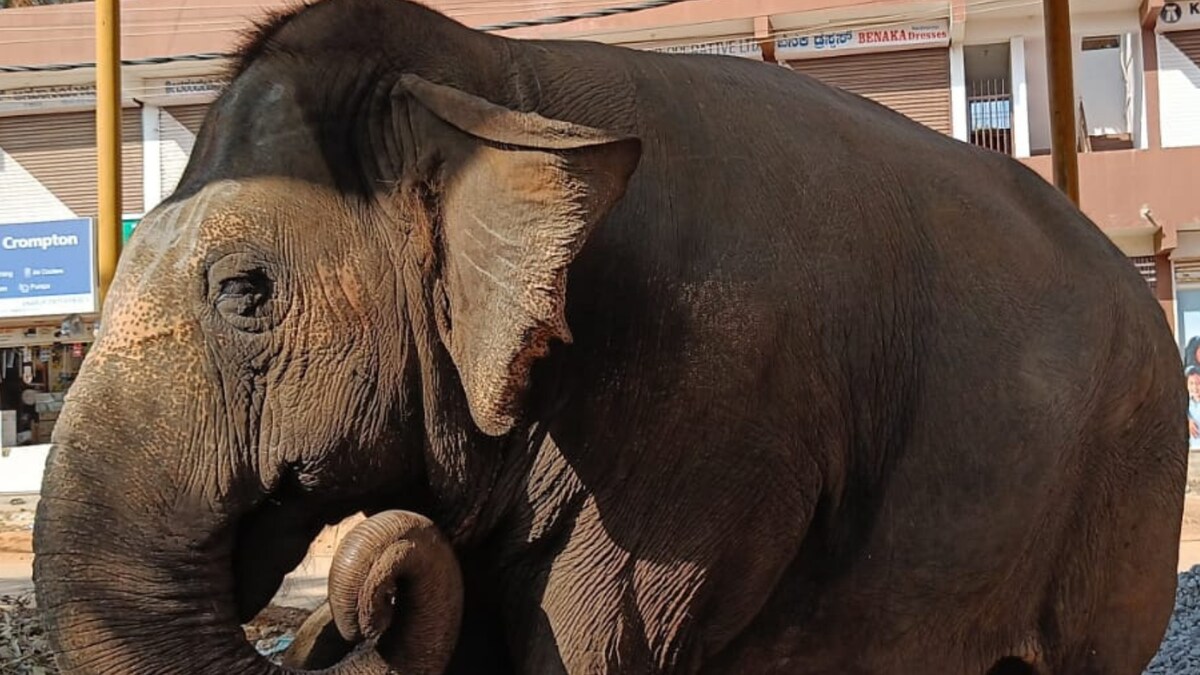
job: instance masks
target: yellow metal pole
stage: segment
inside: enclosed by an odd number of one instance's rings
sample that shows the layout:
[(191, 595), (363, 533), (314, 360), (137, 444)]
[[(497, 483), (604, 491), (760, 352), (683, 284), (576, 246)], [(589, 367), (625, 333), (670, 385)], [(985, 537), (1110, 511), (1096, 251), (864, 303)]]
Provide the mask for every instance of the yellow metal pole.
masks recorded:
[(1043, 9), (1047, 51), (1047, 67), (1051, 121), (1051, 144), (1054, 185), (1061, 190), (1078, 206), (1080, 202), (1077, 148), (1077, 123), (1073, 82), (1073, 45), (1071, 31), (1069, 0), (1044, 0)]
[(95, 0), (96, 39), (97, 97), (96, 120), (98, 163), (98, 193), (97, 244), (100, 302), (104, 301), (116, 269), (121, 245), (121, 123), (120, 20), (119, 0)]

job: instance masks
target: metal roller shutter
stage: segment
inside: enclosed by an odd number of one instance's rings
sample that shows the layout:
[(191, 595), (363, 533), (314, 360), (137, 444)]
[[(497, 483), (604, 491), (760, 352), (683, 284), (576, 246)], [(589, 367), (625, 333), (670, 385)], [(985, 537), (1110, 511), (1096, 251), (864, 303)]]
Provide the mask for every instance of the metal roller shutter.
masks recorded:
[(1178, 49), (1194, 63), (1200, 66), (1200, 30), (1187, 30), (1189, 31), (1169, 32), (1163, 33), (1164, 37), (1171, 41)]
[(1174, 265), (1174, 270), (1175, 282), (1178, 284), (1191, 284), (1200, 283), (1200, 260), (1189, 260), (1187, 261), (1176, 261)]
[(160, 197), (165, 199), (174, 191), (184, 171), (194, 145), (196, 135), (209, 108), (209, 104), (166, 106), (160, 110), (160, 182), (162, 193)]
[(168, 106), (163, 108), (168, 114), (194, 135), (198, 133), (210, 104), (196, 104), (194, 105)]
[[(0, 118), (0, 146), (19, 164), (79, 217), (94, 217), (98, 211), (95, 111), (30, 115)], [(127, 108), (122, 111), (122, 208), (125, 213), (140, 213), (143, 209), (143, 154), (141, 108)]]
[(860, 54), (790, 61), (789, 66), (832, 85), (863, 96), (889, 107), (935, 130), (948, 135), (952, 134), (949, 52), (944, 48), (931, 48), (882, 53)]

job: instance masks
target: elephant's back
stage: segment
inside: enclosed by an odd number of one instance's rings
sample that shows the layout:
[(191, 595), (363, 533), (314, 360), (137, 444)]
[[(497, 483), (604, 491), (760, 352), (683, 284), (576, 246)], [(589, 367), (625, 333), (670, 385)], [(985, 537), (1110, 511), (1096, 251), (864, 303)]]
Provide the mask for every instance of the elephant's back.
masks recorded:
[[(1015, 160), (944, 136), (868, 100), (781, 68), (739, 59), (620, 53), (617, 79), (627, 82), (637, 104), (633, 130), (643, 139), (644, 158), (626, 197), (596, 233), (572, 278), (576, 306), (609, 318), (596, 324), (607, 345), (622, 344), (617, 325), (673, 348), (691, 382), (718, 381), (727, 393), (742, 387), (758, 393), (743, 397), (746, 409), (799, 419), (796, 409), (855, 410), (859, 419), (840, 431), (851, 445), (909, 437), (908, 417), (915, 408), (944, 425), (942, 451), (974, 445), (998, 468), (1036, 450), (1010, 440), (1013, 428), (1025, 428), (1034, 446), (1051, 446), (1047, 476), (1097, 450), (1083, 442), (1130, 401), (1110, 385), (1150, 370), (1164, 375), (1153, 387), (1154, 408), (1140, 413), (1164, 418), (1178, 411), (1170, 399), (1173, 340), (1159, 307), (1134, 269), (1102, 232), (1052, 186)], [(774, 373), (803, 371), (789, 380)], [(646, 338), (627, 338), (632, 350)], [(1099, 463), (1120, 464), (1119, 454)]]
[(1161, 311), (1142, 281), (1113, 243), (1056, 189), (1016, 160), (952, 139), (879, 104), (791, 70), (733, 57), (630, 54), (620, 77), (628, 80), (636, 111), (631, 130), (643, 139), (644, 156), (628, 193), (596, 238), (598, 247), (609, 247), (642, 271), (701, 285), (726, 282), (753, 289), (797, 315), (842, 318), (869, 332), (889, 328), (869, 321), (887, 314), (880, 306), (906, 306), (917, 331), (937, 328), (936, 317), (976, 336), (1029, 333), (1036, 325), (1084, 345), (1115, 329), (1108, 309), (1115, 303), (1146, 340), (1161, 343), (1166, 333)]
[[(732, 57), (668, 55), (610, 48), (602, 45), (557, 43), (551, 47), (588, 71), (605, 100), (555, 107), (547, 93), (548, 110), (594, 126), (615, 127), (642, 138), (643, 158), (624, 198), (591, 238), (572, 277), (574, 304), (611, 316), (610, 327), (626, 323), (663, 331), (661, 339), (712, 341), (697, 351), (740, 359), (749, 348), (769, 362), (789, 355), (819, 364), (829, 387), (842, 388), (892, 375), (910, 388), (920, 388), (916, 372), (956, 381), (993, 380), (1039, 368), (1060, 378), (1046, 395), (1085, 390), (1123, 368), (1109, 356), (1122, 336), (1137, 336), (1135, 349), (1160, 360), (1173, 343), (1158, 306), (1135, 271), (1102, 232), (1051, 186), (1016, 160), (947, 137), (878, 104), (791, 70)], [(641, 308), (633, 298), (656, 297), (656, 306)], [(1078, 407), (1096, 403), (1078, 396)]]

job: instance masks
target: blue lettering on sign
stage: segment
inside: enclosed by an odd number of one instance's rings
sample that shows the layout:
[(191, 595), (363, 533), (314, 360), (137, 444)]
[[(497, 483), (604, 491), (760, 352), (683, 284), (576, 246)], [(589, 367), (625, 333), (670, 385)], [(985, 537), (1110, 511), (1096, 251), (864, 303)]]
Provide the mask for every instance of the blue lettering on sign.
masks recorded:
[(782, 38), (776, 41), (776, 45), (778, 49), (790, 49), (803, 48), (809, 46), (809, 36), (792, 36), (790, 37)]
[(57, 313), (56, 299), (63, 299), (62, 308), (72, 307), (94, 296), (95, 288), (92, 224), (91, 218), (0, 225), (0, 316), (18, 316)]
[(848, 44), (852, 39), (854, 35), (849, 31), (838, 33), (831, 33), (819, 34), (814, 37), (814, 46), (819, 49), (828, 48), (833, 48), (838, 46)]

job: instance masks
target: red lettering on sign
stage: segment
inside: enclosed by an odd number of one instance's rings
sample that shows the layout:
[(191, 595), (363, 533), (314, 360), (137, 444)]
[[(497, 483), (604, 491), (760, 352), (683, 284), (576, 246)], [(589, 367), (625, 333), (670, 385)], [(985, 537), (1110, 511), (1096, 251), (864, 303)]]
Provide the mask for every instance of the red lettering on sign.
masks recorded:
[(902, 29), (891, 29), (887, 30), (864, 30), (857, 33), (858, 44), (891, 43), (908, 41), (913, 42), (924, 40), (945, 40), (948, 35), (947, 31), (941, 30), (933, 30), (926, 32), (919, 32)]

